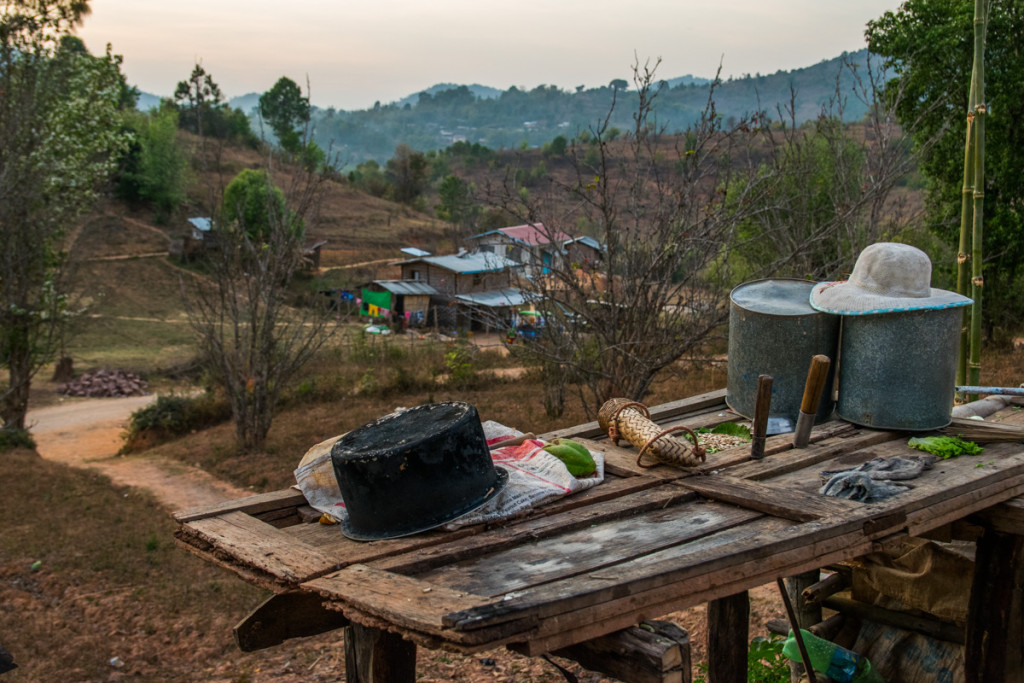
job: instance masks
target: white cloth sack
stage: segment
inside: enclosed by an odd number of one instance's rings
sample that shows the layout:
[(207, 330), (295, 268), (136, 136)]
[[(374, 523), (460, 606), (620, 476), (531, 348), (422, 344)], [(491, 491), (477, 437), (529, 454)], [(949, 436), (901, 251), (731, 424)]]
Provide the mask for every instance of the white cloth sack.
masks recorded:
[[(491, 451), (492, 462), (509, 472), (509, 481), (505, 488), (485, 505), (444, 525), (445, 529), (454, 529), (462, 526), (511, 518), (545, 502), (598, 485), (604, 480), (604, 458), (601, 452), (591, 452), (597, 466), (596, 472), (588, 477), (577, 478), (570, 474), (562, 461), (542, 448), (547, 443), (533, 438), (520, 445), (500, 448)], [(347, 515), (330, 456), (332, 445), (342, 437), (338, 436), (322, 442), (309, 449), (294, 472), (298, 487), (311, 507), (340, 521), (345, 521)], [(488, 444), (524, 435), (518, 431), (493, 421), (482, 423)]]

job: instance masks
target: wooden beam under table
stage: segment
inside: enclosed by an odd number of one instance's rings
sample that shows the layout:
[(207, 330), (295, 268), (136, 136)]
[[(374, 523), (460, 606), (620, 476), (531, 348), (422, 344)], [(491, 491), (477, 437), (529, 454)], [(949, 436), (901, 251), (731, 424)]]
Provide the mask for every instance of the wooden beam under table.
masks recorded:
[(345, 627), (349, 622), (341, 613), (326, 609), (318, 595), (306, 592), (293, 591), (270, 596), (237, 624), (233, 630), (236, 643), (244, 653), (272, 647), (292, 638), (312, 636)]
[[(671, 621), (651, 621), (555, 651), (551, 654), (575, 661), (587, 670), (599, 672), (608, 676), (633, 683), (691, 683), (691, 657), (689, 634)], [(509, 649), (517, 650), (513, 644)]]

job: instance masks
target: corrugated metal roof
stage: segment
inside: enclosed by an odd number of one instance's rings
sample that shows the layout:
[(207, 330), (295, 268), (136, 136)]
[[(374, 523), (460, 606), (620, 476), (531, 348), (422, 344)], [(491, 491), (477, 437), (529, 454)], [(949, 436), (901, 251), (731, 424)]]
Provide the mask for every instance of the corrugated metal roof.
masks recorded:
[(208, 217), (193, 217), (186, 220), (197, 229), (204, 232), (210, 231), (212, 227), (212, 219)]
[(510, 307), (519, 306), (530, 300), (529, 294), (520, 290), (512, 288), (470, 294), (456, 295), (454, 298), (462, 303), (480, 306), (491, 307)]
[(548, 235), (549, 231), (540, 223), (536, 223), (502, 228), (479, 234), (469, 239), (475, 239), (498, 233), (502, 234), (511, 239), (532, 246), (550, 243), (553, 236), (555, 243), (570, 239), (570, 235), (556, 230), (553, 235)]
[(421, 257), (430, 256), (430, 252), (425, 251), (414, 247), (405, 247), (400, 249), (400, 251), (408, 255), (415, 257)]
[(500, 271), (509, 268), (519, 268), (521, 264), (503, 256), (487, 253), (467, 253), (469, 254), (421, 257), (397, 262), (390, 265), (402, 265), (421, 262), (433, 265), (458, 273), (468, 274)]
[(565, 245), (576, 242), (586, 245), (598, 251), (603, 251), (601, 244), (595, 239), (589, 236), (583, 236), (578, 238), (574, 238), (566, 241)]
[(425, 282), (413, 280), (388, 280), (382, 281), (378, 280), (373, 283), (382, 287), (393, 294), (404, 295), (422, 295), (435, 296), (439, 294), (435, 288)]

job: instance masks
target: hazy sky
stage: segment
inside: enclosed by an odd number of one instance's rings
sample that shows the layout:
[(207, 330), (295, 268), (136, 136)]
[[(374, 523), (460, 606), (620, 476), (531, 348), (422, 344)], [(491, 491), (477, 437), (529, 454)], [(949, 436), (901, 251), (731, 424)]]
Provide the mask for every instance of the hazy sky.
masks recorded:
[(266, 91), (283, 75), (305, 86), (308, 77), (313, 104), (354, 110), (391, 102), (441, 82), (487, 85), (502, 89), (550, 84), (566, 89), (604, 85), (614, 78), (629, 78), (634, 58), (663, 60), (656, 74), (665, 79), (689, 74), (711, 78), (721, 61), (723, 76), (762, 73), (802, 67), (863, 47), (865, 22), (899, 6), (899, 0), (524, 0), (498, 2), (485, 0), (91, 0), (92, 12), (78, 33), (93, 53), (101, 53), (108, 42), (124, 59), (124, 69), (130, 81), (144, 91), (167, 96), (200, 59), (227, 97)]

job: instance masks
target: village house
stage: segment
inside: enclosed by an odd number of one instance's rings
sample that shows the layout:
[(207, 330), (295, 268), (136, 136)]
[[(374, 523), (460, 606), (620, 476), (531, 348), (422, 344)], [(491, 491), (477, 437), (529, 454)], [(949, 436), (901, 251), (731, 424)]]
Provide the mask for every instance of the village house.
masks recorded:
[(524, 295), (515, 286), (523, 264), (492, 252), (481, 251), (472, 253), (462, 252), (453, 255), (431, 256), (419, 256), (391, 264), (401, 267), (402, 283), (422, 283), (434, 289), (436, 293), (430, 297), (432, 314), (427, 323), (446, 328), (488, 329), (508, 324), (514, 313), (512, 309), (525, 301)]
[(551, 230), (539, 223), (501, 228), (476, 235), (465, 240), (473, 251), (506, 257), (524, 266), (524, 275), (531, 277), (547, 272), (559, 257), (564, 243), (572, 238), (567, 234), (557, 230)]
[(566, 261), (578, 268), (589, 269), (597, 266), (603, 258), (604, 252), (601, 244), (594, 238), (586, 236), (566, 240), (563, 244), (563, 248)]
[(360, 314), (384, 319), (394, 327), (406, 328), (411, 327), (421, 327), (427, 323), (431, 299), (439, 296), (438, 291), (424, 281), (404, 280), (376, 280), (361, 288), (361, 297)]

